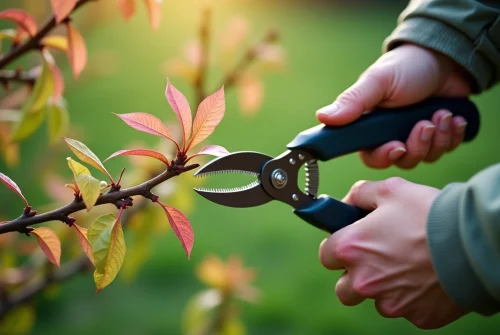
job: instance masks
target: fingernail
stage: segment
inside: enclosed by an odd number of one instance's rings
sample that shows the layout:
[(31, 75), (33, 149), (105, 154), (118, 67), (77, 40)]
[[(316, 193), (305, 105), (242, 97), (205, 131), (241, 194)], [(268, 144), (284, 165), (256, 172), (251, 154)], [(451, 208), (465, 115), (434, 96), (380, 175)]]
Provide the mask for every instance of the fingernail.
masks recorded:
[(423, 128), (421, 133), (421, 137), (420, 137), (422, 142), (429, 142), (431, 137), (433, 134), (435, 130), (435, 126), (433, 125), (428, 125)]
[(339, 110), (339, 106), (337, 103), (333, 103), (333, 104), (328, 105), (319, 109), (317, 112), (318, 114), (322, 114), (330, 116), (334, 114)]
[(464, 121), (464, 122), (459, 123), (456, 128), (456, 134), (461, 134), (459, 135), (463, 134), (467, 125), (467, 122)]
[(439, 127), (441, 131), (445, 131), (449, 130), (451, 123), (452, 114), (450, 113), (446, 113), (441, 119), (439, 125)]
[(406, 149), (405, 149), (402, 147), (397, 147), (389, 152), (388, 158), (393, 161), (398, 159), (399, 158), (405, 153), (406, 153)]

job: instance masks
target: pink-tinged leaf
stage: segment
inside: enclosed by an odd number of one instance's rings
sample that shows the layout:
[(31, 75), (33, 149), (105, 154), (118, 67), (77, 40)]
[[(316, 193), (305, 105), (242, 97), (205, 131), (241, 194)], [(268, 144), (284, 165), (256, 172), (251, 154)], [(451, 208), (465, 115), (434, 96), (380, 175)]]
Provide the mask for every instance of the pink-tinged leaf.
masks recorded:
[(67, 28), (68, 45), (68, 49), (67, 53), (69, 61), (73, 71), (74, 78), (77, 79), (85, 67), (87, 62), (87, 50), (84, 39), (78, 30), (69, 22), (65, 24)]
[(134, 15), (135, 11), (135, 0), (118, 0), (118, 5), (123, 16), (125, 20), (128, 20)]
[(168, 206), (158, 201), (158, 203), (164, 210), (168, 218), (170, 224), (176, 235), (180, 241), (189, 259), (193, 247), (194, 241), (194, 233), (192, 229), (191, 225), (187, 217), (180, 211), (173, 207)]
[(56, 103), (62, 98), (64, 91), (64, 79), (60, 70), (56, 64), (55, 63), (50, 65), (50, 69), (52, 73), (54, 82), (54, 89), (52, 95), (53, 102)]
[(195, 146), (210, 136), (222, 119), (225, 112), (225, 105), (224, 86), (222, 88), (205, 98), (199, 105), (196, 116), (194, 120), (191, 141), (186, 150)]
[(115, 114), (131, 127), (137, 130), (152, 134), (158, 136), (170, 139), (172, 141), (177, 144), (169, 130), (166, 127), (158, 118), (150, 114), (146, 113), (130, 113), (126, 114)]
[(77, 0), (51, 0), (52, 8), (54, 14), (56, 19), (56, 23), (58, 24), (67, 17), (71, 13), (75, 6), (77, 2)]
[(245, 77), (239, 81), (238, 86), (239, 103), (243, 113), (247, 114), (251, 114), (258, 110), (262, 103), (264, 92), (263, 86), (261, 81), (257, 78), (253, 77)]
[(144, 0), (147, 8), (151, 27), (153, 30), (157, 30), (159, 27), (161, 18), (161, 14), (162, 8), (161, 9), (162, 0)]
[(158, 159), (159, 160), (168, 166), (169, 166), (169, 163), (167, 158), (162, 154), (156, 151), (145, 149), (130, 149), (128, 150), (121, 150), (114, 153), (109, 157), (104, 161), (106, 161), (117, 156), (131, 155), (140, 156), (146, 156)]
[(31, 36), (35, 35), (38, 29), (37, 24), (35, 20), (31, 15), (24, 11), (19, 9), (6, 9), (0, 13), (0, 19), (5, 19), (10, 20), (16, 23), (23, 31), (27, 33)]
[(38, 244), (46, 256), (48, 260), (54, 264), (58, 267), (60, 267), (61, 245), (60, 241), (55, 232), (48, 228), (44, 227), (40, 227), (35, 229), (31, 232), (36, 236)]
[(165, 94), (168, 101), (171, 107), (175, 113), (182, 127), (183, 133), (184, 146), (186, 146), (189, 138), (191, 134), (192, 126), (192, 116), (190, 107), (188, 102), (185, 96), (173, 85), (167, 79), (167, 86)]
[(196, 154), (188, 158), (187, 162), (188, 161), (195, 157), (203, 155), (210, 155), (218, 157), (221, 157), (229, 154), (229, 153), (224, 147), (216, 145), (208, 145), (203, 148)]
[(0, 172), (0, 181), (6, 186), (10, 189), (17, 193), (24, 201), (27, 207), (28, 206), (29, 206), (27, 201), (17, 184), (7, 176), (4, 174)]
[(77, 235), (79, 243), (82, 249), (92, 263), (92, 264), (96, 265), (92, 254), (92, 247), (88, 239), (87, 233), (88, 229), (78, 226), (77, 224), (73, 224), (77, 232)]

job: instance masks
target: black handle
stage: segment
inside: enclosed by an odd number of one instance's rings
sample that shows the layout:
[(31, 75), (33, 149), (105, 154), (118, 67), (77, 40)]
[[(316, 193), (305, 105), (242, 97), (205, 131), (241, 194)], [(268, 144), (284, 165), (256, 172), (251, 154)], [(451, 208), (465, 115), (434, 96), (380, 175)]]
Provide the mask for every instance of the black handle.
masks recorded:
[(348, 225), (357, 221), (369, 213), (359, 208), (349, 205), (325, 195), (321, 195), (307, 207), (301, 208), (294, 210), (295, 214), (305, 221), (315, 226), (320, 229), (332, 234)]
[(394, 140), (406, 141), (416, 123), (422, 120), (430, 120), (435, 112), (440, 109), (447, 109), (455, 116), (463, 116), (468, 123), (465, 132), (464, 143), (472, 140), (478, 133), (480, 120), (477, 108), (473, 102), (466, 98), (429, 98), (428, 100), (412, 105), (400, 108), (377, 108), (354, 122), (344, 126), (331, 126), (319, 125), (299, 133), (287, 146), (290, 149), (298, 149), (307, 151), (316, 156), (318, 160), (325, 161), (343, 155), (362, 150), (373, 148)]

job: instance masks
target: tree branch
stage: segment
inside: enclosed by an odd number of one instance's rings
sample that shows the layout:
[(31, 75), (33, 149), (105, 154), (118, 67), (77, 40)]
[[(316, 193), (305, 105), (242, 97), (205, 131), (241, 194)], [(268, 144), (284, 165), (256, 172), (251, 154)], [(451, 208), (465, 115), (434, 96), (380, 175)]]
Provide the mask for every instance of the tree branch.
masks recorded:
[[(122, 190), (112, 191), (102, 195), (98, 198), (95, 206), (106, 204), (114, 204), (118, 201), (130, 197), (139, 195), (151, 200), (151, 189), (169, 179), (184, 172), (197, 168), (200, 164), (193, 164), (188, 166), (172, 166), (154, 178), (134, 187)], [(0, 234), (11, 232), (27, 232), (29, 226), (32, 225), (52, 221), (61, 221), (67, 223), (69, 219), (69, 215), (75, 212), (85, 209), (84, 201), (76, 200), (71, 203), (58, 209), (42, 214), (29, 217), (22, 215), (16, 219), (0, 225)]]
[[(12, 49), (7, 53), (0, 58), (0, 69), (2, 69), (6, 66), (26, 53), (31, 50), (39, 47), (39, 42), (57, 25), (56, 22), (55, 16), (51, 16), (42, 26), (38, 32), (32, 37), (27, 40), (22, 44)], [(92, 1), (98, 1), (96, 0), (79, 0), (75, 7), (70, 15), (79, 8), (85, 4)]]
[(197, 102), (198, 106), (206, 96), (205, 91), (205, 85), (207, 68), (209, 55), (210, 33), (210, 24), (211, 12), (209, 8), (205, 8), (202, 14), (202, 21), (200, 25), (200, 43), (201, 51), (199, 68), (196, 77), (194, 81), (194, 87), (196, 92)]
[(4, 70), (0, 70), (0, 81), (3, 85), (7, 85), (11, 82), (18, 82), (26, 84), (33, 86), (34, 85), (37, 78), (37, 76), (33, 74), (26, 72), (18, 71)]

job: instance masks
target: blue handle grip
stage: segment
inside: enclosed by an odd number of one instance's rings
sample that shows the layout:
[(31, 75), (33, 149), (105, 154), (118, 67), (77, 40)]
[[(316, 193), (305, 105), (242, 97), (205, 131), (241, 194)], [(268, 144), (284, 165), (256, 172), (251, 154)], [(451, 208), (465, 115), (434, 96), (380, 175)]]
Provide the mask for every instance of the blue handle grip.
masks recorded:
[(318, 160), (325, 161), (343, 155), (362, 150), (373, 148), (394, 140), (406, 141), (416, 123), (422, 120), (430, 120), (435, 112), (440, 109), (447, 109), (455, 116), (463, 116), (468, 123), (465, 132), (464, 143), (472, 140), (478, 133), (480, 120), (478, 111), (474, 103), (466, 98), (431, 98), (417, 104), (399, 108), (378, 108), (360, 118), (356, 121), (344, 126), (326, 126), (322, 124), (299, 133), (287, 146), (290, 149), (298, 149), (307, 151), (316, 156)]
[(298, 215), (302, 219), (320, 229), (332, 234), (348, 225), (357, 221), (370, 213), (359, 208), (349, 205), (325, 195), (321, 195), (307, 207), (294, 210), (294, 214)]

